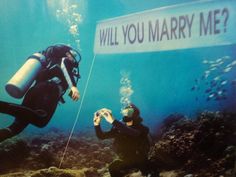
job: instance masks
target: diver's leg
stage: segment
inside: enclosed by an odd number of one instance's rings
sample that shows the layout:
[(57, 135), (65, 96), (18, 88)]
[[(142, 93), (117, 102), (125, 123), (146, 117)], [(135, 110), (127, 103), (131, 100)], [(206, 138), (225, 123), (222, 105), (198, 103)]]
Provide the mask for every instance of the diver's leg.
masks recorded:
[(0, 142), (1, 142), (18, 134), (24, 130), (28, 124), (26, 121), (20, 121), (22, 120), (15, 119), (15, 120), (10, 126), (6, 128), (0, 129)]
[(128, 171), (128, 170), (132, 168), (128, 162), (127, 164), (127, 162), (120, 159), (116, 159), (118, 160), (114, 160), (109, 166), (109, 172), (111, 176), (112, 177), (123, 177)]
[(120, 171), (120, 166), (122, 163), (122, 161), (120, 160), (116, 160), (112, 162), (109, 166), (109, 172), (111, 176), (112, 177), (122, 177), (123, 176), (121, 172)]
[(6, 102), (0, 101), (0, 112), (5, 114), (9, 114), (11, 111), (10, 106), (11, 105)]
[(4, 141), (4, 140), (9, 138), (13, 136), (11, 130), (7, 128), (2, 128), (4, 129), (0, 129), (0, 142)]
[(156, 165), (149, 160), (147, 158), (146, 160), (139, 163), (139, 168), (143, 175), (144, 175), (148, 176), (148, 173), (150, 177), (159, 177), (159, 171)]
[(0, 101), (0, 112), (4, 114), (12, 115), (13, 116), (21, 119), (26, 121), (30, 121), (28, 120), (35, 117), (38, 118), (44, 118), (46, 116), (46, 112), (42, 111), (44, 110), (39, 110), (35, 111), (27, 107), (20, 105), (12, 103), (11, 103)]
[(147, 160), (146, 161), (142, 161), (138, 163), (137, 168), (141, 171), (142, 175), (147, 176), (149, 176), (147, 175), (151, 172), (150, 171), (149, 167), (150, 169), (149, 164)]
[(39, 109), (44, 110), (47, 114), (48, 115), (44, 118), (38, 119), (40, 118), (31, 118), (29, 122), (34, 125), (38, 127), (42, 127), (46, 126), (48, 122), (49, 122), (55, 111), (59, 100), (60, 98), (59, 88), (58, 88), (57, 84), (56, 84), (52, 82), (42, 82), (37, 84), (32, 88), (27, 93), (23, 101), (22, 105), (30, 108), (34, 110), (38, 110)]

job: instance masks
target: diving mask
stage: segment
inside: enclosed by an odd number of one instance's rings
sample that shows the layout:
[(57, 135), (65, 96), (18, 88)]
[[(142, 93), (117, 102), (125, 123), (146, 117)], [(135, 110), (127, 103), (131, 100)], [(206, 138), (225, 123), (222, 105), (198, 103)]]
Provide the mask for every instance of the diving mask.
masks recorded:
[(72, 49), (69, 51), (70, 53), (73, 57), (77, 65), (78, 65), (81, 60), (81, 56), (79, 52), (77, 50), (73, 49)]
[(124, 117), (132, 117), (134, 112), (134, 109), (132, 107), (128, 107), (128, 108), (123, 109), (121, 112)]

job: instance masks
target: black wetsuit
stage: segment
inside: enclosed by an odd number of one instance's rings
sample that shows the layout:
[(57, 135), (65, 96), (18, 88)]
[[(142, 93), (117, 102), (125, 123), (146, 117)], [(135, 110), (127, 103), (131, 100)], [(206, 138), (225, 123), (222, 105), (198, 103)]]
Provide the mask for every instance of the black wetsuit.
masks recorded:
[(66, 57), (66, 52), (70, 51), (70, 47), (63, 45), (57, 45), (48, 47), (45, 51), (40, 52), (46, 57), (47, 63), (47, 67), (44, 68), (37, 77), (35, 85), (30, 88), (26, 94), (23, 100), (22, 105), (30, 108), (34, 110), (44, 110), (48, 115), (43, 119), (39, 119), (35, 118), (29, 119), (24, 115), (18, 115), (13, 123), (8, 127), (0, 130), (0, 142), (6, 139), (14, 136), (18, 134), (24, 130), (29, 123), (34, 125), (38, 127), (43, 127), (47, 125), (54, 113), (56, 109), (58, 103), (61, 99), (67, 88), (72, 86), (76, 86), (76, 84), (72, 71), (74, 67), (74, 63), (68, 59), (63, 57)]
[(140, 123), (141, 124), (134, 125), (130, 127), (129, 127), (122, 123), (116, 120), (113, 122), (113, 126), (111, 130), (107, 132), (103, 132), (101, 129), (100, 125), (96, 126), (95, 127), (96, 134), (99, 139), (103, 139), (114, 138), (114, 146), (115, 150), (119, 157), (120, 158), (116, 160), (111, 163), (109, 167), (109, 171), (112, 177), (120, 177), (126, 174), (128, 170), (133, 169), (140, 169), (143, 174), (147, 174), (148, 170), (147, 166), (148, 164), (148, 153), (150, 146), (148, 139), (148, 135), (149, 131), (148, 127), (145, 126)]

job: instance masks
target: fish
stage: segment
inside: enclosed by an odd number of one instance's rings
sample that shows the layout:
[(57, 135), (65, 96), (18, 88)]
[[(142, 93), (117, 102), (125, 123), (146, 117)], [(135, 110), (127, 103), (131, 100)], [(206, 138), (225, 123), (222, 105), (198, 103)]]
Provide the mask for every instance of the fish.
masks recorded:
[(225, 56), (221, 58), (225, 60), (226, 59), (230, 59), (230, 56)]
[(208, 78), (209, 76), (209, 74), (204, 74), (206, 75), (203, 75), (201, 79), (203, 80)]
[(218, 81), (220, 78), (220, 76), (218, 76), (214, 78), (214, 81)]
[(225, 85), (229, 82), (227, 80), (223, 80), (220, 84), (223, 85)]
[(215, 95), (215, 93), (213, 93), (208, 96), (209, 98), (213, 98)]
[(209, 77), (210, 73), (210, 71), (205, 71), (205, 73), (202, 78), (203, 79), (205, 79)]
[(217, 63), (222, 62), (222, 58), (220, 58), (216, 60)]
[(233, 68), (231, 66), (226, 68), (222, 71), (226, 73), (228, 72)]
[(212, 64), (216, 63), (214, 62), (216, 61), (210, 61), (207, 63)]
[(204, 64), (208, 64), (208, 60), (203, 60), (202, 63)]
[(210, 69), (212, 71), (217, 69), (218, 68), (214, 67)]
[(217, 67), (218, 66), (217, 62), (216, 64), (211, 64), (210, 67), (212, 68), (213, 67)]
[(236, 60), (235, 60), (231, 63), (231, 67), (232, 66), (236, 65)]
[(206, 100), (209, 101), (214, 98), (215, 94), (216, 93), (213, 93), (209, 95), (208, 96)]

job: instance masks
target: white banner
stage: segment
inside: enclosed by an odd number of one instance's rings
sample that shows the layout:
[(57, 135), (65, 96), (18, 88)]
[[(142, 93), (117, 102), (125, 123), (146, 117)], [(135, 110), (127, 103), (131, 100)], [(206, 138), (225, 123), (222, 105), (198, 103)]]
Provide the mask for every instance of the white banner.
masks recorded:
[(119, 53), (142, 52), (160, 51), (201, 47), (236, 44), (236, 0), (208, 0), (206, 1), (202, 1), (159, 8), (142, 12), (119, 17), (98, 22), (96, 30), (94, 45), (94, 53), (100, 54)]

